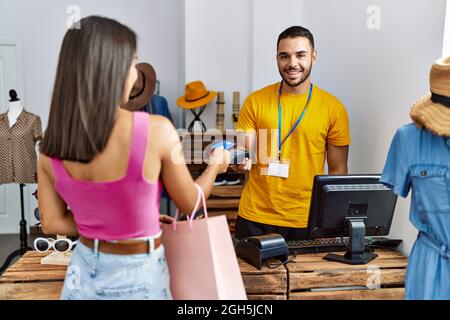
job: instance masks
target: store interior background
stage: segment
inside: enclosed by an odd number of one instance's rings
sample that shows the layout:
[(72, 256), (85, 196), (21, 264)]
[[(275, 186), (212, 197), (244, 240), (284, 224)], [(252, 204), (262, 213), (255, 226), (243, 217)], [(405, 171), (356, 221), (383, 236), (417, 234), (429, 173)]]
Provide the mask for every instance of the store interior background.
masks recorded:
[[(431, 62), (450, 52), (450, 4), (445, 0), (339, 0), (175, 0), (95, 0), (42, 0), (38, 1), (20, 0), (12, 1), (0, 0), (0, 41), (16, 41), (19, 52), (18, 69), (22, 74), (18, 79), (16, 88), (27, 110), (41, 117), (45, 131), (59, 51), (68, 18), (74, 13), (66, 10), (73, 4), (80, 8), (82, 17), (94, 14), (115, 18), (134, 29), (139, 36), (139, 61), (152, 63), (161, 83), (161, 95), (166, 97), (178, 129), (183, 127), (193, 119), (176, 107), (176, 99), (183, 94), (185, 83), (201, 79), (210, 90), (224, 91), (226, 99), (226, 128), (231, 128), (232, 92), (241, 92), (241, 104), (248, 93), (280, 80), (275, 59), (277, 37), (281, 31), (292, 25), (302, 25), (310, 29), (315, 36), (318, 59), (312, 74), (313, 82), (339, 98), (347, 108), (350, 116), (352, 140), (349, 163), (349, 173), (378, 173), (382, 171), (391, 139), (397, 128), (410, 122), (408, 115), (410, 106), (429, 90), (428, 78)], [(408, 220), (410, 197), (398, 201), (390, 236), (405, 240), (400, 249), (408, 255), (417, 233)], [(18, 233), (20, 214), (19, 189), (16, 185), (0, 186), (8, 190), (0, 200), (0, 213), (8, 208), (17, 207), (17, 228), (12, 230), (0, 227), (0, 233)], [(25, 201), (26, 217), (30, 226), (37, 222), (32, 213), (37, 204), (32, 194), (37, 186), (27, 185)], [(214, 101), (202, 116), (208, 128), (215, 128), (216, 105)], [(375, 12), (379, 8), (380, 28), (370, 29), (367, 24)], [(0, 100), (0, 113), (6, 112), (8, 97), (2, 96)]]

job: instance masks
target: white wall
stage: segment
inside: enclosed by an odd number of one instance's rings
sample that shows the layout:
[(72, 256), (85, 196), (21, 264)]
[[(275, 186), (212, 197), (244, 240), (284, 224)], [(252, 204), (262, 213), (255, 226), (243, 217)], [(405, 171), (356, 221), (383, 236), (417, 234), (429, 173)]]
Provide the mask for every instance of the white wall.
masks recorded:
[[(161, 95), (166, 97), (175, 120), (179, 119), (179, 111), (175, 104), (180, 88), (184, 82), (182, 68), (183, 36), (181, 32), (183, 28), (183, 2), (179, 0), (175, 1), (155, 0), (97, 0), (93, 1), (85, 0), (42, 0), (38, 1), (18, 0), (12, 1), (0, 0), (0, 37), (13, 37), (23, 43), (25, 90), (19, 94), (30, 112), (40, 115), (45, 129), (47, 123), (53, 85), (61, 43), (66, 30), (66, 22), (70, 15), (66, 12), (69, 5), (76, 4), (80, 8), (82, 17), (94, 14), (114, 18), (132, 28), (139, 35), (139, 60), (152, 63), (161, 82)], [(27, 198), (33, 203), (29, 206), (33, 209), (36, 204), (33, 198), (28, 193)], [(34, 218), (28, 220), (29, 224), (35, 223)], [(30, 193), (36, 188), (28, 188)]]
[[(185, 0), (185, 18), (186, 60), (185, 70), (186, 74), (186, 82), (202, 80), (209, 89), (215, 91), (224, 91), (226, 100), (225, 113), (225, 128), (232, 128), (231, 120), (232, 110), (232, 97), (233, 91), (241, 91), (241, 106), (248, 94), (254, 90), (274, 82), (279, 78), (275, 59), (276, 53), (276, 43), (280, 28), (288, 27), (298, 21), (298, 14), (302, 6), (302, 1), (296, 0), (285, 0), (280, 7), (279, 1), (269, 0)], [(202, 117), (208, 129), (216, 128), (216, 99), (209, 104)], [(187, 127), (194, 117), (190, 112), (185, 111)], [(283, 7), (288, 10), (279, 10)], [(279, 25), (274, 28), (274, 24)]]
[(442, 56), (445, 57), (450, 56), (450, 0), (447, 0), (446, 11), (445, 29), (444, 34), (444, 41), (443, 52)]
[[(319, 59), (314, 76), (314, 81), (336, 95), (346, 106), (350, 115), (352, 135), (352, 143), (349, 162), (351, 173), (378, 173), (382, 171), (392, 136), (398, 127), (410, 122), (408, 114), (411, 105), (429, 90), (428, 80), (431, 63), (442, 55), (445, 1), (401, 0), (396, 1), (382, 0), (342, 0), (338, 2), (322, 0), (304, 1), (304, 16), (302, 23), (311, 28), (316, 35)], [(410, 200), (399, 199), (391, 232), (391, 237), (404, 238), (403, 250), (408, 254), (418, 232), (409, 223), (409, 208)], [(367, 8), (375, 3), (379, 8), (381, 15), (380, 29), (371, 30), (367, 29)]]
[(273, 83), (281, 81), (276, 61), (278, 36), (282, 31), (291, 26), (300, 24), (304, 6), (303, 1), (295, 0), (284, 0), (280, 1), (264, 0), (254, 0), (253, 25), (253, 58), (252, 56), (253, 70), (252, 77), (253, 89), (258, 89)]
[[(187, 0), (186, 17), (186, 39), (187, 55), (186, 80), (203, 79), (215, 89), (241, 86), (242, 91), (252, 91), (280, 80), (275, 59), (277, 37), (284, 29), (292, 25), (302, 25), (308, 27), (315, 36), (319, 59), (313, 71), (313, 82), (338, 97), (348, 109), (351, 121), (352, 141), (349, 163), (350, 173), (380, 173), (383, 168), (390, 142), (396, 128), (410, 122), (408, 115), (411, 104), (428, 91), (428, 76), (431, 63), (442, 55), (444, 31), (445, 0), (428, 1), (422, 0), (343, 0), (339, 1), (323, 0), (308, 1), (302, 0), (269, 0), (227, 1)], [(405, 239), (401, 249), (408, 254), (418, 232), (409, 223), (409, 200), (399, 199), (390, 236)], [(370, 17), (366, 9), (375, 4), (381, 12), (380, 29), (369, 30), (366, 23)], [(210, 106), (206, 119), (210, 128), (215, 126), (215, 104)], [(227, 117), (232, 112), (228, 104)], [(244, 44), (250, 38), (250, 47)], [(233, 46), (231, 53), (227, 46)]]
[[(186, 58), (185, 72), (186, 82), (200, 80), (204, 82), (208, 90), (225, 92), (226, 105), (225, 128), (231, 128), (232, 103), (233, 91), (241, 91), (241, 104), (245, 97), (251, 90), (251, 21), (251, 7), (252, 1), (232, 0), (185, 0), (185, 24)], [(216, 128), (216, 98), (208, 106), (202, 117), (208, 129)], [(186, 126), (192, 121), (193, 117), (190, 112), (186, 112)]]
[(172, 111), (176, 117), (179, 110), (175, 107), (175, 101), (178, 96), (179, 81), (184, 82), (179, 76), (180, 64), (180, 58), (179, 53), (182, 49), (181, 35), (182, 9), (182, 1), (146, 0), (133, 0), (132, 4), (125, 0), (98, 0), (94, 1), (84, 0), (71, 1), (67, 0), (52, 0), (30, 1), (22, 0), (12, 1), (0, 0), (0, 36), (12, 36), (22, 40), (24, 45), (25, 95), (24, 99), (30, 111), (41, 115), (43, 123), (47, 122), (48, 112), (59, 51), (65, 31), (66, 22), (70, 15), (66, 12), (68, 7), (74, 3), (81, 9), (81, 16), (96, 14), (116, 19), (132, 28), (139, 35), (139, 60), (152, 63), (161, 82), (161, 94), (168, 99)]
[[(241, 91), (241, 103), (251, 91), (279, 80), (275, 57), (277, 35), (288, 26), (295, 24), (308, 26), (315, 35), (319, 58), (313, 73), (313, 82), (339, 97), (349, 110), (353, 140), (350, 156), (350, 172), (355, 173), (381, 172), (392, 136), (396, 128), (409, 122), (408, 113), (410, 105), (420, 96), (428, 91), (428, 72), (431, 64), (443, 51), (445, 0), (428, 1), (424, 0), (343, 0), (339, 1), (323, 0), (308, 1), (302, 0), (179, 0), (175, 1), (155, 0), (135, 0), (131, 3), (125, 0), (77, 0), (83, 15), (100, 14), (116, 18), (134, 29), (140, 36), (140, 59), (153, 64), (162, 83), (161, 93), (168, 98), (173, 115), (177, 116), (176, 98), (182, 94), (186, 82), (202, 79), (210, 90), (226, 92), (226, 127), (230, 128), (232, 91)], [(67, 19), (66, 8), (73, 2), (68, 0), (14, 1), (0, 0), (0, 36), (15, 37), (23, 42), (24, 55), (25, 91), (22, 95), (29, 111), (41, 115), (43, 122), (47, 122), (50, 98), (58, 54)], [(391, 235), (405, 240), (404, 251), (408, 254), (416, 234), (408, 220), (409, 200), (399, 199)], [(371, 5), (378, 5), (381, 11), (381, 30), (369, 30), (366, 24), (369, 17), (365, 10)], [(215, 127), (216, 105), (214, 100), (203, 117), (209, 128)], [(187, 112), (187, 124), (193, 118)]]

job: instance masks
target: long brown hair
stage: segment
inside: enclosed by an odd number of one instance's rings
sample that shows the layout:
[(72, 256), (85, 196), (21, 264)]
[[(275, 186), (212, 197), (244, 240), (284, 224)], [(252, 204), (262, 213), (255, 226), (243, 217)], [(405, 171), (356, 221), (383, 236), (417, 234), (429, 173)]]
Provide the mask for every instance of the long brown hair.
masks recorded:
[(40, 151), (47, 156), (67, 160), (88, 163), (99, 153), (103, 151), (106, 146), (114, 124), (117, 107), (123, 104), (126, 82), (137, 47), (136, 35), (132, 30), (116, 21), (111, 19), (95, 16), (91, 16), (81, 20), (78, 28), (69, 29), (64, 38), (60, 54), (50, 111), (48, 126), (40, 146)]

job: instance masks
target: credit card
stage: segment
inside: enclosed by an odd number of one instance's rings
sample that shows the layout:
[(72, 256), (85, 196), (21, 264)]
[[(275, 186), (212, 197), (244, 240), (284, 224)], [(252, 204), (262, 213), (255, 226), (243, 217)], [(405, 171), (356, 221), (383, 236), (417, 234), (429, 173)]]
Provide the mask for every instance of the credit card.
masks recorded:
[(210, 149), (211, 151), (217, 148), (224, 147), (224, 149), (228, 149), (227, 150), (234, 147), (236, 145), (230, 141), (224, 140), (222, 141), (221, 141), (214, 143), (210, 145)]

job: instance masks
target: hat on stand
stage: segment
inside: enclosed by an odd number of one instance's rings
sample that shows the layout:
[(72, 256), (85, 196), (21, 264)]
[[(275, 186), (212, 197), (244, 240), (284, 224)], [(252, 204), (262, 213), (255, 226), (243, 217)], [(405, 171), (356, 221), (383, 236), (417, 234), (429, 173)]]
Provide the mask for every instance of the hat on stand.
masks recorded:
[(208, 104), (217, 96), (217, 92), (207, 90), (203, 82), (199, 81), (194, 81), (186, 84), (185, 90), (185, 94), (177, 100), (177, 105), (184, 109), (193, 109), (198, 108), (204, 106)]

